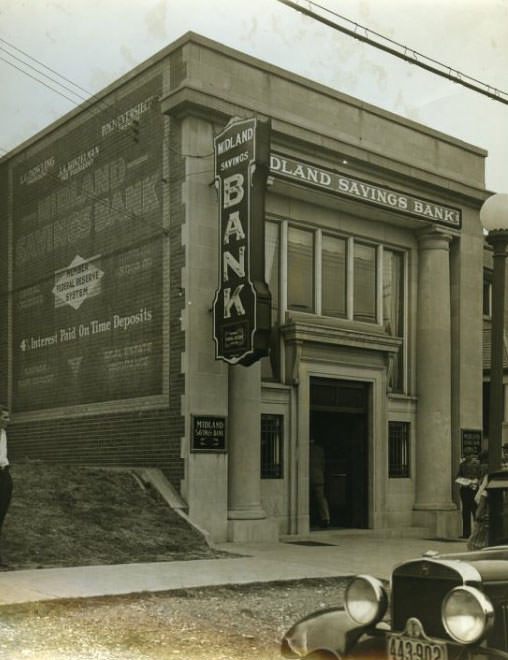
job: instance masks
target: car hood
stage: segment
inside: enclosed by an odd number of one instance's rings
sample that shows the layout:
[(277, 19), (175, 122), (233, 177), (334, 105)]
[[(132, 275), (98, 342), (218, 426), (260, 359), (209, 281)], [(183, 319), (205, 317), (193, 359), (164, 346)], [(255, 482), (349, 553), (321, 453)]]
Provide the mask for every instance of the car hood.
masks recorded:
[(460, 553), (438, 555), (431, 558), (437, 561), (441, 560), (463, 562), (475, 568), (481, 576), (482, 581), (508, 581), (508, 546), (497, 546), (480, 550)]

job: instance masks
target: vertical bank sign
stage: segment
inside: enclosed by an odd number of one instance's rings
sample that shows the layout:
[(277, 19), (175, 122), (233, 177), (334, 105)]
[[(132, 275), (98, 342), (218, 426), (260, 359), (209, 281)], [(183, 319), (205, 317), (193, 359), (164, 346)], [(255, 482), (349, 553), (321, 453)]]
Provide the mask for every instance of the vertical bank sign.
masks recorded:
[(214, 140), (215, 166), (215, 178), (219, 194), (220, 254), (219, 287), (216, 292), (213, 305), (214, 335), (216, 346), (216, 358), (232, 364), (242, 364), (246, 366), (267, 355), (271, 321), (270, 314), (271, 300), (264, 273), (264, 200), (269, 164), (270, 123), (255, 118), (243, 119), (233, 118)]

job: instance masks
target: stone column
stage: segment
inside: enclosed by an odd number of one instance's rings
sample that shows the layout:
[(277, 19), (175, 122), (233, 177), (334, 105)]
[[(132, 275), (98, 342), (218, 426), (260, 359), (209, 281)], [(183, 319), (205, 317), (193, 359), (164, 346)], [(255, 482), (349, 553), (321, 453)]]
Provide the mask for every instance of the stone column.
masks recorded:
[(275, 525), (267, 519), (261, 504), (260, 464), (261, 402), (261, 369), (259, 361), (248, 367), (236, 365), (229, 367), (228, 426), (228, 452), (229, 456), (228, 475), (228, 495), (229, 499), (228, 524), (228, 537), (230, 541), (277, 541), (278, 535)]
[(451, 499), (452, 485), (451, 462), (451, 331), (449, 246), (452, 237), (434, 228), (419, 235), (418, 304), (417, 326), (416, 365), (417, 386), (416, 458), (415, 473), (416, 481), (415, 518), (417, 523), (430, 528), (432, 532), (440, 536), (455, 534), (456, 516), (454, 512), (456, 508)]

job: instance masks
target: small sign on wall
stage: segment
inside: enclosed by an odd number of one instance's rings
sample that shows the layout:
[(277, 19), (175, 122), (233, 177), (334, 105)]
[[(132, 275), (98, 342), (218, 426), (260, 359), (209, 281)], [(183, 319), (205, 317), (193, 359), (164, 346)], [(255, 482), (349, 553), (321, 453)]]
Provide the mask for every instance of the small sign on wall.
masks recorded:
[(475, 451), (473, 452), (478, 455), (481, 451), (482, 431), (480, 430), (468, 429), (461, 429), (461, 446), (462, 456), (464, 456), (465, 448), (471, 448)]
[(206, 415), (191, 415), (191, 452), (226, 452), (226, 417)]

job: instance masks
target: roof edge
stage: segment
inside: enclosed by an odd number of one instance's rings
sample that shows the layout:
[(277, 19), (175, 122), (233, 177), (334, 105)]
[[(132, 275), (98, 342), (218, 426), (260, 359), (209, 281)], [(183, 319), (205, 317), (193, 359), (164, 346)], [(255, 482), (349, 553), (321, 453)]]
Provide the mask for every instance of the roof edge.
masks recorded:
[(292, 72), (192, 31), (188, 31), (173, 42), (161, 49), (145, 60), (81, 103), (28, 138), (0, 157), (0, 163), (13, 157), (67, 122), (80, 113), (97, 103), (133, 78), (148, 70), (180, 48), (190, 43), (223, 53), (229, 57), (245, 63), (296, 83), (313, 89), (328, 96), (335, 98), (358, 108), (393, 121), (417, 131), (454, 145), (483, 157), (489, 155), (487, 150), (420, 123), (374, 105), (303, 76)]

